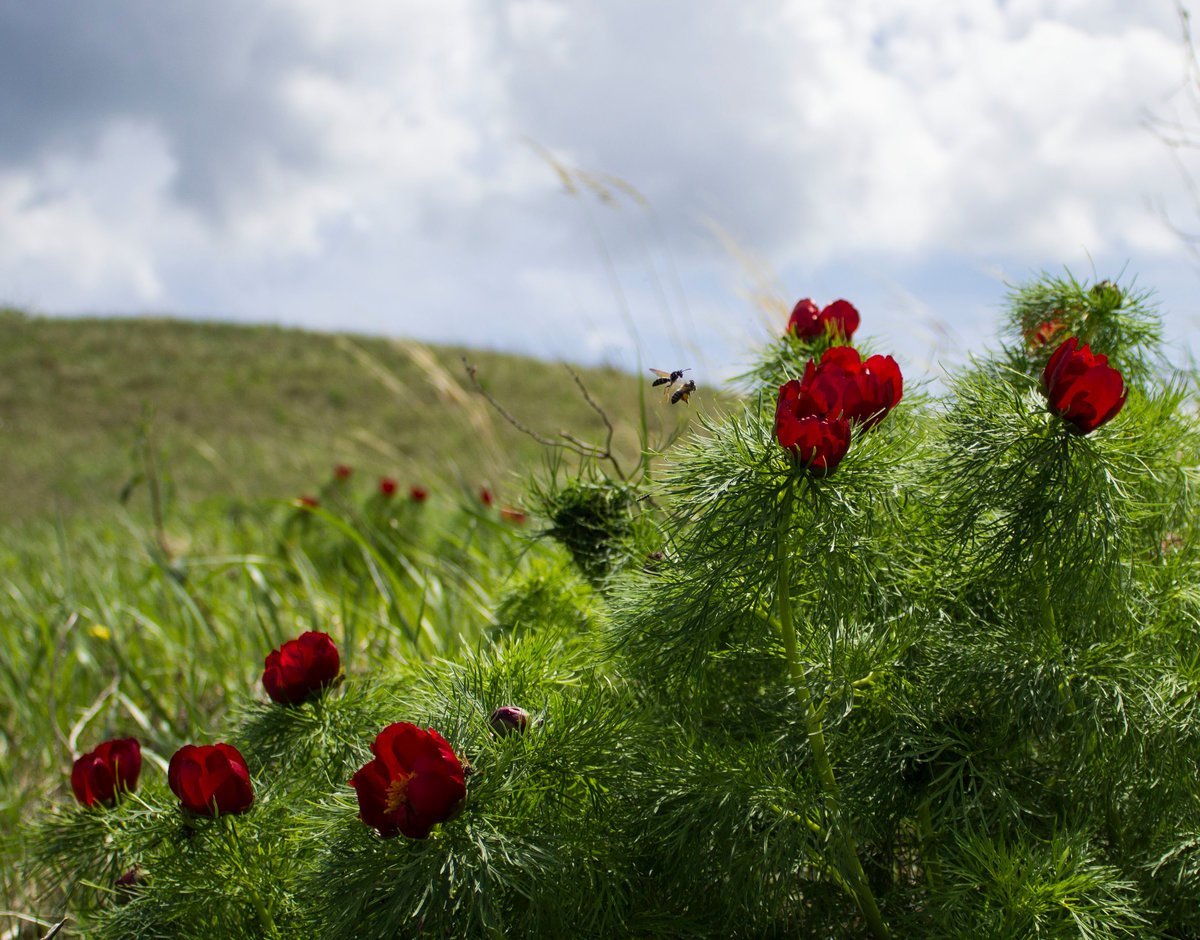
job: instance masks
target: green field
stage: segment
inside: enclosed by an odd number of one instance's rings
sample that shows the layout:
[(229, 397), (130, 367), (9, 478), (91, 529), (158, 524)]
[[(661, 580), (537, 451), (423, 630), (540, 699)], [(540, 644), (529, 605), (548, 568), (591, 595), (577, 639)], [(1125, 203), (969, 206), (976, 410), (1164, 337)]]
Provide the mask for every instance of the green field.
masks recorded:
[[(553, 452), (508, 424), (471, 386), (462, 361), (467, 350), (278, 328), (135, 319), (50, 319), (8, 311), (0, 315), (0, 499), (3, 646), (0, 662), (0, 826), (4, 840), (1, 908), (25, 912), (38, 905), (13, 865), (15, 825), (48, 801), (64, 798), (72, 750), (108, 729), (131, 728), (164, 758), (178, 741), (211, 729), (257, 680), (265, 651), (304, 628), (347, 630), (346, 667), (350, 675), (397, 655), (443, 655), (486, 629), (508, 573), (529, 552), (524, 536), (477, 502), (480, 486), (495, 490), (498, 505), (521, 504), (528, 476)], [(517, 419), (544, 436), (604, 444), (608, 429), (562, 366), (509, 355), (471, 351), (479, 382)], [(361, 530), (380, 531), (394, 520), (423, 529), (425, 586), (439, 599), (389, 598), (370, 584), (347, 587), (314, 518), (300, 517), (292, 503), (301, 494), (320, 495), (328, 520), (345, 517)], [(617, 459), (637, 463), (642, 382), (625, 372), (592, 368), (577, 373), (613, 425)], [(673, 409), (647, 396), (647, 427), (651, 441), (675, 431), (704, 401)], [(378, 504), (377, 480), (387, 474), (400, 484), (390, 512)], [(417, 521), (406, 497), (411, 484), (422, 484), (431, 494)], [(331, 471), (338, 462), (354, 467), (349, 483), (334, 486)], [(445, 528), (457, 541), (452, 562), (436, 535)], [(430, 641), (414, 644), (407, 632), (413, 624)], [(468, 591), (441, 590), (451, 580)]]
[[(336, 463), (350, 463), (362, 477), (396, 476), (404, 486), (416, 481), (444, 494), (473, 492), (484, 482), (514, 498), (522, 491), (519, 479), (544, 449), (499, 418), (471, 389), (461, 360), (466, 350), (383, 339), (312, 333), (291, 329), (166, 320), (33, 318), (11, 311), (0, 314), (0, 522), (8, 523), (102, 511), (115, 505), (124, 485), (145, 466), (138, 440), (148, 428), (167, 497), (187, 506), (209, 498), (248, 501), (289, 498), (320, 487)], [(576, 391), (571, 376), (561, 367), (516, 356), (471, 352), (481, 382), (521, 421), (550, 437), (562, 430), (603, 442), (604, 425)], [(616, 448), (627, 459), (637, 454), (638, 382), (614, 369), (583, 369), (580, 375), (617, 425)], [(650, 407), (651, 437), (673, 427), (682, 415)]]

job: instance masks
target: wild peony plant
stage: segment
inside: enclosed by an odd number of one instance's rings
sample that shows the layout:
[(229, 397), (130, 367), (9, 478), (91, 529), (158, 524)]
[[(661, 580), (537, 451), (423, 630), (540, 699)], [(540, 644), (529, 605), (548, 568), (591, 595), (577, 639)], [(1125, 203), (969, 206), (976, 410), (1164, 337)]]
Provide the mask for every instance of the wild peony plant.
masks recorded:
[[(29, 836), (37, 873), (67, 887), (78, 928), (95, 936), (362, 937), (424, 936), (1187, 937), (1200, 935), (1200, 695), (1196, 695), (1200, 641), (1200, 545), (1195, 487), (1200, 460), (1194, 395), (1161, 364), (1158, 319), (1139, 293), (1047, 277), (1015, 294), (1007, 339), (996, 355), (971, 361), (937, 401), (907, 389), (896, 360), (846, 345), (858, 322), (836, 317), (808, 338), (789, 330), (750, 373), (757, 384), (741, 408), (678, 444), (649, 480), (605, 480), (593, 466), (564, 483), (542, 481), (533, 501), (554, 537), (483, 557), (474, 541), (456, 555), (473, 575), (428, 586), (412, 563), (387, 576), (387, 541), (340, 528), (364, 553), (363, 569), (388, 586), (387, 604), (414, 624), (411, 651), (377, 675), (353, 667), (364, 641), (336, 633), (349, 678), (294, 709), (248, 700), (228, 737), (246, 771), (189, 749), (191, 801), (216, 813), (182, 812), (157, 772), (104, 811), (55, 807)], [(427, 598), (459, 594), (495, 616), (459, 648), (436, 644), (421, 622)], [(475, 510), (458, 521), (512, 539), (511, 527)], [(487, 563), (509, 575), (492, 597), (482, 587)], [(223, 792), (250, 797), (222, 809)]]

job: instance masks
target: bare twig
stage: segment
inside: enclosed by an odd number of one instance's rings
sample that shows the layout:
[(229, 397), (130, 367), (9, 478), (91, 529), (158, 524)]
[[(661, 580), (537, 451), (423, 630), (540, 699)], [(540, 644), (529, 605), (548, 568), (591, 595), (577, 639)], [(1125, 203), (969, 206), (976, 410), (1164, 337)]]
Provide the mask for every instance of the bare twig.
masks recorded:
[(577, 374), (567, 366), (587, 402), (601, 417), (607, 427), (607, 439), (604, 447), (585, 442), (565, 431), (559, 431), (559, 439), (552, 438), (538, 432), (522, 422), (489, 393), (481, 384), (477, 375), (477, 367), (464, 356), (462, 359), (466, 373), (477, 391), (505, 421), (517, 430), (544, 446), (564, 450), (585, 458), (609, 461), (620, 478), (626, 480), (624, 473), (612, 449), (614, 428), (606, 413), (593, 399)]
[(617, 473), (622, 479), (626, 478), (615, 456), (612, 446), (615, 429), (605, 410), (594, 400), (579, 374), (578, 374), (569, 364), (563, 363), (564, 367), (572, 377), (587, 404), (598, 414), (606, 427), (607, 431), (603, 457), (611, 461)]

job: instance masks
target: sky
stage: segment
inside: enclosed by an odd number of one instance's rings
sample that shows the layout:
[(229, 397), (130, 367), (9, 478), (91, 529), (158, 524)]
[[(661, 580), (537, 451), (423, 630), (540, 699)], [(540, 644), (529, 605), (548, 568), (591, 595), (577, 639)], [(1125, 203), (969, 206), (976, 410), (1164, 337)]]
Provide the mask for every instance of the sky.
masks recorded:
[(1155, 288), (1171, 339), (1181, 350), (1200, 337), (1200, 265), (1177, 230), (1200, 231), (1190, 151), (1166, 146), (1154, 122), (1200, 127), (1180, 17), (1172, 0), (793, 0), (411, 0), (105, 0), (0, 0), (0, 302), (50, 315), (157, 315), (272, 323), (410, 337), (637, 368), (691, 366), (712, 379), (738, 372), (755, 344), (781, 330), (787, 307), (801, 296), (855, 302), (875, 349), (895, 352), (907, 372), (932, 374), (992, 340), (1008, 286), (1049, 270)]

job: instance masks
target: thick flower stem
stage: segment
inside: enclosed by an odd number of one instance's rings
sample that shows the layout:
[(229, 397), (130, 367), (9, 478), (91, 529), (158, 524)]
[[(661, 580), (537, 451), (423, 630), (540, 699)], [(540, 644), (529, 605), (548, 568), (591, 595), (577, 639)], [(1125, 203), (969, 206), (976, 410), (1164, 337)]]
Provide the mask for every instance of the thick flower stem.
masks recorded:
[(839, 873), (848, 886), (873, 935), (884, 940), (890, 935), (859, 859), (855, 840), (840, 818), (840, 800), (839, 789), (827, 749), (821, 718), (814, 704), (799, 656), (797, 638), (790, 601), (790, 560), (789, 539), (795, 486), (790, 484), (784, 494), (777, 532), (777, 594), (780, 627), (790, 674), (803, 711), (807, 735), (830, 822), (830, 830), (839, 860), (837, 866)]

